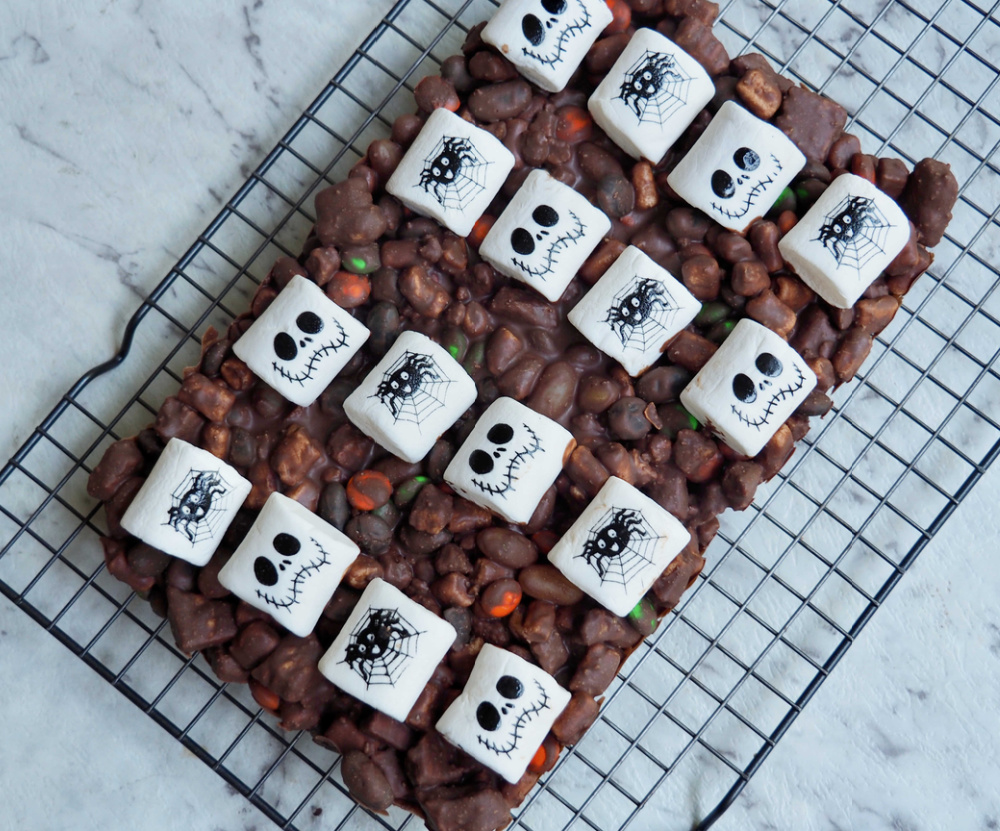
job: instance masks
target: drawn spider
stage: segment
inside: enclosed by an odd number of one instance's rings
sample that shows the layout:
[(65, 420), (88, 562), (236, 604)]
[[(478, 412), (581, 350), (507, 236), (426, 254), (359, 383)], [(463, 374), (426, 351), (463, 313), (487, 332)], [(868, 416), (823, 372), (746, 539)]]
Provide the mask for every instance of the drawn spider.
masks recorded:
[(431, 193), (442, 206), (461, 211), (485, 186), (477, 179), (479, 170), (487, 165), (468, 139), (444, 136), (435, 148), (434, 155), (427, 159), (418, 183), (426, 192)]
[[(173, 497), (179, 502), (168, 510), (168, 524), (177, 531), (184, 534), (192, 543), (196, 543), (203, 526), (209, 516), (215, 499), (228, 493), (228, 489), (217, 471), (191, 471)], [(191, 482), (186, 491), (180, 493), (187, 482)]]
[(365, 681), (367, 686), (378, 685), (394, 686), (413, 656), (409, 650), (411, 640), (415, 641), (420, 633), (405, 620), (395, 608), (369, 608), (352, 632), (346, 648), (343, 661)]
[(831, 253), (839, 266), (851, 267), (860, 272), (872, 258), (883, 252), (888, 231), (892, 226), (880, 212), (872, 199), (859, 196), (848, 196), (837, 205), (833, 212), (827, 215), (816, 239)]
[(624, 293), (618, 295), (608, 311), (604, 322), (608, 324), (620, 339), (623, 347), (628, 347), (633, 340), (638, 340), (643, 351), (648, 348), (647, 339), (658, 329), (666, 329), (670, 318), (677, 307), (671, 295), (661, 283), (644, 277)]
[(406, 350), (392, 365), (383, 376), (372, 398), (376, 398), (387, 407), (396, 421), (402, 420), (420, 425), (430, 415), (444, 406), (445, 388), (453, 382), (446, 377), (436, 362), (430, 356)]
[(607, 523), (591, 534), (585, 544), (580, 556), (597, 571), (603, 582), (613, 561), (622, 559), (630, 547), (633, 537), (645, 537), (643, 518), (635, 511), (630, 509), (616, 509)]
[(675, 112), (687, 103), (692, 77), (683, 72), (672, 54), (645, 50), (643, 55), (638, 58), (625, 73), (616, 97), (634, 112), (640, 123), (650, 123), (662, 127)]

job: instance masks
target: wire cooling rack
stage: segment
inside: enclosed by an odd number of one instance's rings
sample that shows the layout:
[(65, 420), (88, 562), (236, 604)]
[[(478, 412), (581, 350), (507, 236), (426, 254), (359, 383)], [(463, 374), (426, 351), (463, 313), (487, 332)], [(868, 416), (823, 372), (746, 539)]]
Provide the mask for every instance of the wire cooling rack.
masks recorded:
[[(908, 568), (1000, 451), (1000, 378), (996, 366), (1000, 331), (997, 263), (1000, 124), (999, 70), (987, 58), (1000, 47), (997, 7), (972, 0), (800, 0), (730, 0), (715, 31), (733, 53), (762, 50), (777, 67), (845, 104), (866, 152), (898, 155), (911, 163), (930, 154), (951, 163), (962, 189), (954, 220), (930, 272), (916, 284), (855, 383), (836, 392), (834, 412), (814, 428), (786, 471), (762, 489), (748, 512), (726, 514), (701, 578), (676, 610), (630, 659), (608, 694), (600, 719), (524, 802), (513, 827), (525, 829), (706, 829), (734, 800)], [(0, 473), (0, 590), (278, 824), (291, 830), (321, 814), (329, 829), (418, 828), (420, 821), (394, 808), (385, 818), (369, 814), (347, 797), (335, 755), (315, 745), (307, 734), (286, 735), (240, 685), (220, 685), (203, 659), (178, 653), (165, 622), (105, 571), (98, 540), (104, 516), (85, 490), (86, 476), (111, 442), (144, 428), (198, 355), (201, 335), (210, 325), (222, 330), (247, 303), (277, 255), (297, 253), (314, 218), (309, 211), (316, 188), (338, 180), (400, 113), (412, 111), (412, 83), (458, 49), (469, 27), (493, 13), (492, 0), (400, 0), (136, 312), (117, 357), (86, 374), (64, 397)]]

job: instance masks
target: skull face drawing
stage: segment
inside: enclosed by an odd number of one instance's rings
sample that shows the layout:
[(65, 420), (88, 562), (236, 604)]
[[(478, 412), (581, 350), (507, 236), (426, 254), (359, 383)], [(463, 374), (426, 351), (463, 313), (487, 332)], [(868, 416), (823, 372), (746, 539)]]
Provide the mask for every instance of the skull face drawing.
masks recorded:
[(286, 610), (300, 602), (306, 581), (330, 564), (330, 556), (316, 539), (309, 537), (304, 542), (291, 533), (283, 532), (275, 535), (271, 541), (271, 551), (257, 556), (253, 564), (253, 572), (258, 585), (256, 595), (268, 605), (277, 609)]
[(718, 201), (713, 201), (712, 207), (730, 219), (739, 219), (745, 217), (775, 181), (776, 174), (782, 170), (782, 165), (777, 156), (770, 154), (763, 158), (758, 152), (749, 147), (741, 146), (736, 149), (731, 158), (732, 165), (724, 164), (715, 170), (711, 177), (711, 189)]
[(541, 451), (541, 440), (526, 422), (514, 425), (499, 421), (491, 427), (486, 435), (487, 445), (473, 450), (468, 457), (468, 465), (475, 475), (472, 479), (472, 485), (484, 493), (505, 497), (517, 482), (519, 470), (524, 460)]
[(519, 748), (526, 725), (550, 708), (549, 695), (540, 682), (536, 680), (527, 684), (513, 675), (501, 675), (493, 686), (495, 693), (480, 701), (476, 709), (476, 721), (480, 729), (476, 737), (479, 743), (496, 755), (509, 757)]
[(325, 320), (318, 314), (310, 310), (301, 311), (273, 337), (273, 353), (277, 359), (272, 364), (275, 371), (287, 381), (303, 385), (313, 378), (326, 355), (341, 349), (347, 342), (346, 332), (339, 322), (333, 319)]
[(529, 6), (530, 10), (523, 15), (521, 21), (521, 30), (526, 43), (521, 49), (523, 54), (543, 65), (552, 66), (563, 61), (568, 44), (572, 39), (591, 25), (591, 13), (580, 0), (540, 0)]
[(788, 367), (772, 353), (765, 351), (756, 355), (752, 365), (743, 367), (743, 371), (736, 372), (732, 379), (732, 393), (737, 403), (732, 404), (732, 411), (743, 424), (758, 430), (770, 425), (772, 414), (779, 403), (799, 392), (805, 385), (806, 378), (795, 362)]
[(544, 279), (552, 274), (558, 262), (561, 253), (577, 245), (584, 236), (586, 230), (583, 222), (575, 212), (565, 209), (561, 213), (555, 208), (547, 204), (540, 204), (531, 212), (530, 219), (510, 232), (510, 245), (514, 255), (511, 260), (515, 267), (525, 274)]

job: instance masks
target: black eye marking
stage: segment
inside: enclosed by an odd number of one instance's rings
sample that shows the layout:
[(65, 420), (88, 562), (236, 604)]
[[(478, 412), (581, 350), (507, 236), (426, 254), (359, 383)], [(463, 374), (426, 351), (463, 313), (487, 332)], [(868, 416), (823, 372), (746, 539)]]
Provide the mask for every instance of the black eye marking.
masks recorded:
[(504, 444), (510, 442), (514, 436), (514, 431), (512, 427), (505, 423), (498, 423), (491, 428), (487, 434), (487, 439), (494, 444)]
[(525, 228), (518, 227), (511, 233), (511, 244), (514, 251), (522, 255), (528, 255), (534, 252), (535, 244), (532, 236)]
[(750, 148), (740, 147), (734, 154), (733, 158), (736, 165), (741, 169), (745, 171), (752, 171), (757, 169), (760, 164), (760, 156)]
[(308, 334), (316, 334), (324, 328), (323, 320), (316, 314), (308, 311), (299, 315), (296, 320), (296, 324), (300, 330)]
[(540, 45), (544, 40), (545, 36), (545, 32), (540, 20), (534, 14), (527, 14), (522, 20), (522, 31), (526, 39), (534, 46)]
[(492, 732), (499, 728), (501, 721), (501, 717), (495, 706), (489, 702), (481, 702), (477, 709), (476, 716), (478, 724), (485, 730)]
[(720, 170), (716, 170), (713, 174), (711, 180), (711, 186), (714, 193), (722, 199), (731, 199), (735, 192), (735, 185), (733, 179), (726, 171)]
[(752, 380), (746, 374), (740, 373), (733, 378), (732, 386), (734, 395), (741, 401), (745, 403), (751, 403), (756, 400), (757, 395), (755, 386)]
[(274, 586), (278, 580), (278, 573), (276, 568), (271, 561), (266, 558), (261, 556), (256, 558), (254, 565), (254, 573), (257, 580), (260, 584), (267, 586)]
[(512, 700), (521, 697), (524, 691), (524, 687), (520, 680), (512, 676), (506, 675), (500, 678), (496, 684), (496, 688), (499, 693), (506, 698)]
[(494, 464), (493, 460), (490, 454), (480, 449), (476, 449), (469, 457), (469, 465), (474, 472), (481, 475), (487, 474), (493, 470)]
[(298, 554), (301, 548), (301, 544), (299, 540), (291, 534), (285, 533), (279, 533), (273, 540), (272, 544), (275, 550), (284, 557), (289, 557)]
[(533, 220), (539, 225), (543, 227), (553, 227), (559, 220), (559, 214), (555, 209), (547, 205), (541, 205), (536, 208), (532, 214)]
[(293, 338), (288, 334), (284, 332), (279, 332), (274, 339), (274, 349), (276, 356), (282, 360), (289, 361), (294, 359), (298, 352), (298, 348)]
[(765, 352), (758, 356), (755, 362), (757, 369), (763, 374), (769, 377), (774, 377), (782, 373), (783, 366), (779, 359), (770, 353)]
[(563, 0), (542, 0), (542, 5), (545, 10), (551, 14), (559, 15), (565, 12), (567, 8), (567, 3)]

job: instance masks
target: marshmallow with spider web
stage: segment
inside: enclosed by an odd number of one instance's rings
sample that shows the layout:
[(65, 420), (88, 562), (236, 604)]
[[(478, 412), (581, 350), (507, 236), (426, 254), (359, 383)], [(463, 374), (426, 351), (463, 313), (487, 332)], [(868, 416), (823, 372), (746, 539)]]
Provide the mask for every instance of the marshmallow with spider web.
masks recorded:
[(590, 98), (588, 104), (595, 121), (619, 147), (634, 158), (645, 158), (657, 164), (716, 93), (714, 83), (701, 64), (670, 40), (654, 30), (643, 27), (637, 31)]
[(271, 615), (274, 620), (293, 634), (304, 637), (312, 631), (346, 571), (361, 549), (346, 536), (295, 500), (278, 493), (272, 493), (239, 546), (219, 573), (218, 580), (222, 585), (248, 604)]
[(252, 488), (251, 484), (232, 467), (207, 451), (173, 437), (161, 453), (146, 480), (121, 518), (121, 526), (131, 534), (157, 549), (198, 566), (204, 565), (209, 561)]
[(532, 287), (552, 302), (557, 301), (586, 259), (611, 228), (611, 220), (573, 188), (560, 182), (543, 170), (535, 170), (530, 173), (488, 233), (479, 249), (479, 255), (499, 271)]
[(635, 246), (629, 246), (590, 290), (568, 314), (569, 321), (597, 347), (614, 359), (618, 360), (630, 375), (637, 376), (658, 359), (670, 340), (693, 320), (702, 306), (679, 281)]
[(249, 328), (233, 345), (233, 351), (259, 377), (288, 400), (300, 406), (310, 406), (371, 335), (368, 329), (326, 296), (325, 292), (305, 277), (296, 275)]
[(571, 433), (557, 423), (511, 398), (501, 396), (484, 412), (444, 472), (444, 480), (461, 496), (494, 512), (511, 523), (525, 523), (530, 519), (547, 489), (552, 485), (576, 443)]
[(816, 385), (816, 376), (797, 352), (777, 334), (755, 321), (745, 318), (740, 320), (720, 347), (681, 393), (681, 403), (699, 421), (709, 427), (737, 452), (750, 457), (757, 455), (785, 421), (803, 402)]
[(805, 156), (780, 129), (758, 118), (732, 100), (723, 104), (701, 136), (668, 176), (668, 184), (683, 199), (729, 230), (743, 232), (753, 221), (765, 215), (806, 162)]
[(907, 244), (910, 234), (910, 223), (898, 204), (866, 179), (852, 174), (843, 174), (835, 179), (800, 220), (779, 242), (779, 248), (784, 258), (801, 279), (825, 300), (838, 308), (850, 308)]
[(481, 33), (482, 40), (496, 47), (527, 79), (546, 91), (558, 92), (563, 89), (605, 27), (612, 21), (613, 16), (604, 0), (505, 0)]
[(554, 723), (568, 704), (571, 694), (557, 683), (555, 679), (539, 667), (504, 649), (488, 644), (482, 647), (463, 690), (437, 722), (436, 728), (444, 738), (511, 783), (517, 783)]
[(386, 581), (376, 577), (366, 588), (329, 649), (319, 661), (319, 670), (333, 684), (368, 705), (399, 721), (404, 721), (438, 665), (447, 653), (456, 637), (456, 631), (449, 623), (409, 598)]
[(514, 165), (514, 157), (501, 142), (491, 134), (442, 107), (432, 113), (386, 184), (386, 190), (415, 212), (430, 217), (460, 236), (467, 236), (499, 191)]
[(364, 432), (394, 454), (409, 462), (417, 462), (425, 456), (442, 433), (453, 425), (477, 398), (476, 384), (450, 353), (426, 336), (413, 330), (401, 334), (382, 359), (345, 401), (344, 409), (349, 419)]
[(610, 477), (596, 496), (549, 553), (549, 559), (567, 578), (599, 603), (617, 615), (625, 616), (635, 607), (667, 566), (690, 540), (690, 534), (679, 520), (633, 486), (616, 477)]

